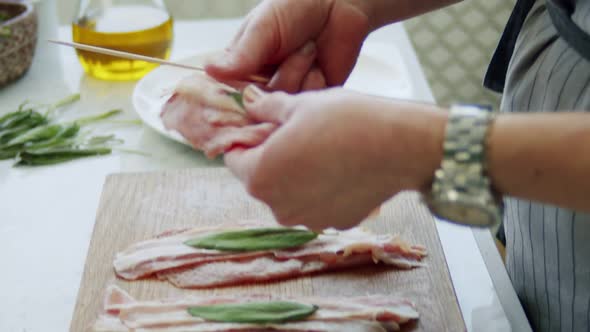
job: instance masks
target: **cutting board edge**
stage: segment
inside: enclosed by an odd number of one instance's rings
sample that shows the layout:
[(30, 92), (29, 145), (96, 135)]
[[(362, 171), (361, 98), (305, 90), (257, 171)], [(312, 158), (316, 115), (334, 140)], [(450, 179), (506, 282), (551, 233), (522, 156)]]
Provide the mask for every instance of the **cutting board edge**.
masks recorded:
[(103, 207), (106, 203), (105, 191), (108, 187), (108, 184), (113, 181), (116, 176), (127, 173), (111, 173), (106, 176), (102, 186), (99, 203), (95, 212), (93, 228), (92, 230), (90, 239), (91, 239), (86, 252), (83, 271), (78, 288), (75, 305), (73, 309), (71, 318), (70, 323), (69, 331), (72, 332), (74, 331), (76, 320), (77, 314), (79, 309), (84, 303), (81, 290), (83, 286), (87, 276), (86, 275), (90, 270), (89, 268), (91, 251), (93, 247), (93, 242), (96, 241), (96, 234), (98, 226), (98, 222), (99, 214)]
[[(452, 292), (454, 296), (454, 301), (459, 309), (459, 313), (463, 327), (462, 331), (467, 332), (467, 327), (465, 322), (465, 318), (461, 309), (461, 306), (458, 299), (457, 293), (455, 288), (456, 288), (455, 284), (450, 273), (450, 269), (445, 255), (445, 259), (443, 260), (445, 269), (445, 273), (450, 281), (451, 287)], [(431, 216), (433, 223), (435, 223), (436, 235), (438, 245), (444, 256), (444, 250), (438, 229), (436, 226), (436, 222), (438, 222), (434, 216)]]

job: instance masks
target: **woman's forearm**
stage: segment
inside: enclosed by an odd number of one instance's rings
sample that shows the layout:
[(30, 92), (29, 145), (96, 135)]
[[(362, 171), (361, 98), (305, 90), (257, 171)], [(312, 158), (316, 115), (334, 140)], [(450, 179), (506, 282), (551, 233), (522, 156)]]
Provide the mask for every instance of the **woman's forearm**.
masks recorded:
[(375, 30), (388, 24), (404, 20), (413, 17), (459, 2), (461, 0), (348, 0), (363, 9), (367, 14), (371, 23), (371, 30)]
[[(489, 130), (486, 142), (486, 157), (489, 177), (494, 188), (501, 194), (560, 206), (590, 213), (590, 113), (559, 112), (555, 113), (502, 114), (496, 117)], [(435, 171), (440, 167), (443, 156), (443, 143), (445, 139), (445, 129), (448, 118), (448, 112), (431, 105), (393, 103), (389, 108), (399, 111), (388, 113), (391, 132), (387, 140), (391, 140), (393, 146), (398, 146), (405, 141), (408, 148), (403, 156), (408, 160), (400, 161), (400, 154), (390, 154), (387, 160), (390, 169), (401, 163), (409, 162), (406, 176), (412, 179), (406, 189), (426, 192), (430, 191)]]
[(582, 211), (590, 212), (590, 113), (539, 113), (537, 114), (520, 114), (502, 115), (497, 118), (489, 133), (487, 155), (490, 176), (494, 186), (499, 192), (513, 196), (563, 206)]

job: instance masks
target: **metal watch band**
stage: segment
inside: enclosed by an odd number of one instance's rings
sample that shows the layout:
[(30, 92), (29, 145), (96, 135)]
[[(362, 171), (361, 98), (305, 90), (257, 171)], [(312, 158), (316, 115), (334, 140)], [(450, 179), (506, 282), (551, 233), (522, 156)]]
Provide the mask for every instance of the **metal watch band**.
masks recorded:
[(487, 171), (485, 152), (485, 147), (488, 130), (493, 119), (493, 114), (479, 107), (470, 105), (456, 105), (451, 108), (445, 135), (445, 141), (443, 147), (444, 154), (441, 167), (436, 171), (429, 200), (429, 206), (434, 214), (446, 220), (476, 226), (492, 226), (500, 222), (502, 213), (500, 201), (497, 196), (493, 193)]

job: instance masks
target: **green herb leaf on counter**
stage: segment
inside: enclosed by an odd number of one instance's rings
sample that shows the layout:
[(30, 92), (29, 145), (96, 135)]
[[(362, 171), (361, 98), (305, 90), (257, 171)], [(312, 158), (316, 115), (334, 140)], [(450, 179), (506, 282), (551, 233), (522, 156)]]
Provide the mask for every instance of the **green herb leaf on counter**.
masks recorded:
[(74, 123), (69, 125), (62, 125), (58, 133), (53, 137), (44, 141), (40, 142), (36, 142), (30, 143), (26, 145), (27, 150), (36, 149), (46, 148), (51, 147), (62, 147), (72, 145), (76, 142), (72, 140), (78, 133), (80, 129), (80, 126)]
[(0, 160), (6, 160), (15, 158), (21, 150), (21, 147), (12, 147), (14, 148), (10, 148), (2, 149), (0, 151)]
[(81, 94), (77, 93), (66, 97), (64, 99), (60, 100), (53, 104), (49, 106), (46, 112), (46, 116), (48, 117), (52, 116), (52, 113), (56, 110), (70, 105), (71, 104), (80, 100), (80, 95)]
[(107, 119), (111, 117), (119, 114), (123, 112), (121, 109), (116, 109), (108, 111), (107, 112), (95, 115), (85, 117), (74, 120), (74, 122), (82, 126), (101, 121)]
[(4, 115), (0, 117), (0, 130), (1, 130), (12, 127), (17, 123), (23, 119), (29, 116), (32, 112), (31, 110), (24, 111), (19, 109), (18, 111), (11, 112)]
[(61, 163), (72, 160), (86, 157), (110, 154), (112, 152), (111, 148), (105, 147), (100, 147), (98, 148), (50, 148), (35, 150), (26, 150), (18, 154), (15, 166), (30, 166), (51, 165)]
[(139, 119), (132, 119), (130, 120), (106, 120), (102, 121), (102, 123), (107, 124), (118, 125), (135, 126), (139, 126), (143, 125), (143, 121)]
[(56, 124), (51, 125), (46, 125), (40, 126), (33, 128), (21, 133), (7, 142), (3, 147), (10, 147), (23, 145), (26, 143), (32, 143), (40, 141), (48, 140), (54, 137), (59, 134), (62, 129), (62, 125)]
[(12, 139), (28, 131), (29, 130), (38, 126), (44, 125), (48, 122), (46, 118), (38, 112), (29, 110), (26, 110), (19, 114), (12, 116), (5, 121), (3, 128), (0, 128), (0, 145), (5, 144)]
[(187, 309), (188, 313), (193, 316), (202, 318), (209, 321), (239, 323), (262, 324), (278, 324), (290, 321), (294, 321), (303, 320), (317, 311), (318, 306), (302, 304), (294, 302), (275, 301), (273, 302), (254, 302), (238, 304), (223, 304), (204, 306), (191, 307)]
[(95, 136), (90, 138), (85, 144), (87, 146), (94, 146), (101, 145), (109, 143), (123, 143), (124, 141), (115, 137), (115, 135), (107, 135), (103, 136)]
[(308, 230), (289, 228), (257, 228), (239, 231), (232, 231), (217, 233), (203, 237), (189, 240), (185, 244), (196, 248), (220, 250), (223, 251), (249, 251), (274, 250), (291, 248), (300, 246), (316, 238), (318, 234)]
[(16, 166), (32, 166), (49, 165), (91, 156), (109, 154), (113, 151), (113, 146), (124, 142), (113, 135), (96, 136), (88, 138), (90, 131), (81, 132), (81, 127), (107, 120), (123, 112), (119, 109), (111, 110), (103, 113), (83, 117), (73, 121), (57, 122), (54, 116), (56, 110), (61, 109), (79, 100), (80, 94), (74, 94), (49, 105), (33, 105), (27, 102), (22, 103), (17, 110), (0, 116), (0, 160), (16, 158)]
[(13, 129), (20, 126), (27, 125), (31, 126), (31, 127), (46, 123), (47, 121), (46, 117), (37, 112), (30, 109), (25, 110), (21, 110), (9, 113), (0, 118), (0, 133), (5, 130)]

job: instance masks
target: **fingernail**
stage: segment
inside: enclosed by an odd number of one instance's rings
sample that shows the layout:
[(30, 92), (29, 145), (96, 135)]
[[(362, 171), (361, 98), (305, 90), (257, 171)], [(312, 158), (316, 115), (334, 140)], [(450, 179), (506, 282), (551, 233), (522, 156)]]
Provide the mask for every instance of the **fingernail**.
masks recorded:
[(266, 93), (263, 91), (255, 85), (251, 84), (247, 86), (246, 87), (243, 92), (243, 98), (246, 103), (253, 103), (256, 101)]
[(308, 41), (300, 50), (300, 54), (307, 56), (311, 55), (315, 52), (316, 48), (315, 42), (311, 41)]

